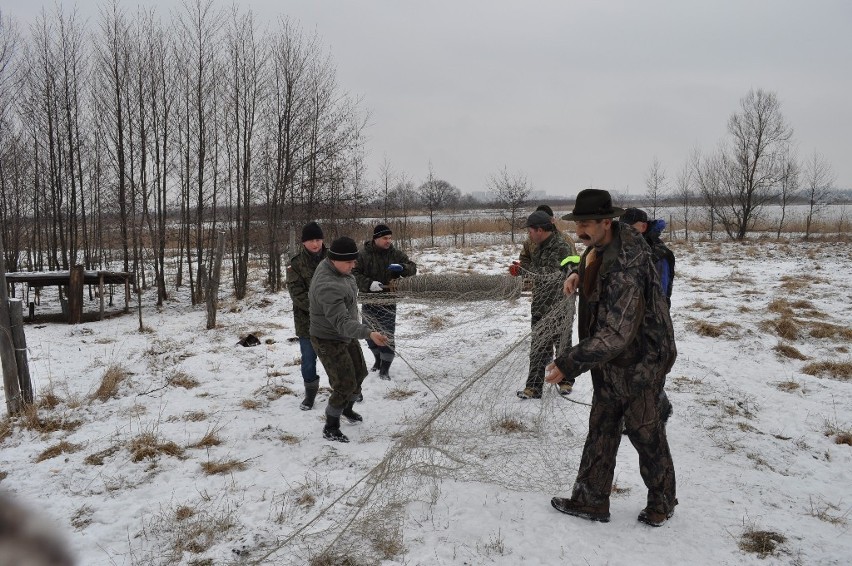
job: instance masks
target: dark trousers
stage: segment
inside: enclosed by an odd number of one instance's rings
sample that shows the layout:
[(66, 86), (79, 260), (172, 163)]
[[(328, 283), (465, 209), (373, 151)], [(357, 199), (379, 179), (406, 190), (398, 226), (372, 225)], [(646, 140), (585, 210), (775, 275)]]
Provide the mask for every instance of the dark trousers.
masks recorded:
[(301, 373), (304, 383), (313, 383), (319, 379), (316, 369), (317, 355), (309, 337), (299, 337), (299, 341), (301, 356)]
[[(554, 354), (558, 352), (565, 328), (563, 319), (556, 320), (552, 317), (543, 317), (533, 316), (531, 326), (531, 339), (528, 377), (525, 386), (541, 391), (544, 384), (545, 367), (554, 359)], [(571, 337), (571, 330), (568, 326), (567, 347), (570, 347)], [(574, 384), (574, 379), (566, 379), (562, 382)]]
[(347, 404), (355, 399), (361, 391), (361, 384), (368, 373), (359, 340), (342, 341), (322, 339), (312, 336), (311, 342), (328, 376), (330, 384), (333, 390), (328, 402), (326, 413), (333, 416), (339, 416)]
[(658, 376), (650, 383), (635, 379), (631, 368), (621, 368), (607, 365), (605, 370), (592, 370), (594, 390), (589, 421), (589, 429), (573, 491), (572, 498), (588, 505), (609, 505), (617, 454), (622, 434), (622, 419), (628, 437), (639, 455), (640, 473), (648, 490), (647, 504), (649, 509), (665, 514), (673, 509), (676, 495), (675, 473), (665, 429), (660, 420), (661, 392), (665, 376)]
[[(395, 333), (396, 319), (396, 305), (362, 304), (362, 315), (364, 322), (374, 330), (382, 333), (392, 339)], [(382, 359), (388, 361), (392, 361), (394, 357), (394, 352), (392, 348), (388, 346), (384, 346), (380, 347), (368, 338), (366, 341), (369, 349), (375, 353)]]

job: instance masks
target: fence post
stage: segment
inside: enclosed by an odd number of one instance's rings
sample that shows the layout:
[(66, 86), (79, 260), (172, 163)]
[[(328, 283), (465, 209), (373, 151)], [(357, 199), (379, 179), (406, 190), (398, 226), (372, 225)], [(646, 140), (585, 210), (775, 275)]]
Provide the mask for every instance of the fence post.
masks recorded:
[(78, 324), (82, 322), (83, 300), (84, 282), (85, 274), (83, 265), (76, 265), (70, 271), (68, 291), (68, 320), (69, 324)]
[(33, 404), (34, 396), (28, 363), (26, 339), (24, 330), (23, 319), (23, 301), (20, 299), (10, 299), (9, 304), (11, 332), (17, 367), (17, 372), (21, 395), (24, 403), (29, 404)]
[(2, 368), (5, 395), (8, 415), (14, 415), (21, 412), (21, 398), (17, 366), (12, 338), (9, 311), (8, 290), (6, 278), (5, 253), (3, 244), (2, 233), (0, 233), (0, 364)]

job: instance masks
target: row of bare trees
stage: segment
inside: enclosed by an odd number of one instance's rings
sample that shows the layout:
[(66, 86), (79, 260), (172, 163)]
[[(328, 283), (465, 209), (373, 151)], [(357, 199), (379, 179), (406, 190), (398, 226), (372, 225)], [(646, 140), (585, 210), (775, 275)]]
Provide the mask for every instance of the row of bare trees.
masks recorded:
[(356, 218), (364, 190), (364, 130), (367, 118), (359, 103), (338, 86), (335, 67), (319, 40), (286, 18), (262, 28), (249, 11), (219, 9), (211, 0), (188, 0), (175, 12), (164, 17), (148, 10), (129, 14), (114, 1), (101, 7), (94, 29), (87, 29), (72, 11), (45, 12), (27, 29), (22, 31), (10, 17), (0, 14), (0, 225), (6, 240), (5, 261), (10, 270), (66, 269), (81, 262), (87, 269), (119, 267), (137, 274), (143, 287), (151, 270), (160, 303), (167, 297), (167, 250), (180, 250), (169, 271), (179, 287), (187, 276), (194, 301), (201, 299), (203, 274), (209, 270), (216, 232), (226, 231), (236, 297), (245, 296), (250, 252), (265, 257), (268, 285), (275, 291), (282, 286), (287, 227), (320, 216), (327, 219)]
[(804, 239), (810, 238), (815, 220), (821, 211), (832, 202), (835, 181), (831, 166), (821, 154), (816, 151), (802, 161), (796, 154), (792, 128), (783, 116), (779, 99), (775, 93), (758, 89), (751, 91), (740, 100), (740, 108), (730, 116), (727, 126), (728, 138), (722, 141), (715, 152), (705, 154), (695, 149), (676, 176), (673, 186), (668, 186), (666, 172), (656, 157), (646, 174), (645, 181), (647, 201), (654, 217), (663, 201), (674, 202), (680, 210), (679, 218), (685, 229), (685, 237), (689, 238), (689, 223), (698, 205), (708, 217), (711, 235), (717, 223), (731, 239), (743, 240), (755, 226), (767, 204), (781, 205), (781, 213), (777, 228), (779, 237), (783, 229), (788, 205), (795, 201), (807, 203)]

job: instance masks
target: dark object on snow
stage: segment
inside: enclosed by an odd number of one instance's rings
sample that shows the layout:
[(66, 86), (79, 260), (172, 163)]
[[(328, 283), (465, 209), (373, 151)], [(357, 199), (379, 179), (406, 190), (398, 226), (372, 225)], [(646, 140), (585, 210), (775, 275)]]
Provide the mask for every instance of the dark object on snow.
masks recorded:
[(44, 516), (24, 506), (4, 492), (0, 492), (0, 564), (7, 565), (46, 566), (72, 566), (75, 562), (70, 553), (64, 539), (57, 533)]
[(260, 341), (254, 334), (249, 334), (243, 338), (237, 344), (246, 347), (251, 347), (255, 346), (260, 345)]

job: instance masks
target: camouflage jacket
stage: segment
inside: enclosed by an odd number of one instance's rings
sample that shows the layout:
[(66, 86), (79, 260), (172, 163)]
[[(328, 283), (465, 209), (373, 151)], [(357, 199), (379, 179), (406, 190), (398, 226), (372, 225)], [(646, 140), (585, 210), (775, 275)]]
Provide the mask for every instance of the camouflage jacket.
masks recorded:
[[(356, 266), (352, 273), (356, 278), (359, 290), (363, 292), (369, 292), (370, 285), (374, 280), (386, 285), (393, 279), (415, 275), (417, 271), (417, 265), (410, 260), (406, 254), (392, 245), (386, 250), (376, 247), (373, 241), (367, 241), (359, 253)], [(394, 273), (388, 270), (388, 266), (395, 263), (402, 265), (404, 269), (401, 273)]]
[(367, 339), (371, 331), (367, 325), (361, 323), (357, 303), (358, 290), (354, 277), (350, 274), (342, 274), (334, 266), (328, 258), (320, 263), (314, 274), (309, 291), (310, 335), (318, 338), (346, 342), (356, 339)]
[(562, 289), (564, 274), (561, 268), (562, 259), (576, 254), (576, 250), (572, 241), (563, 237), (559, 231), (554, 231), (551, 236), (540, 244), (533, 246), (529, 264), (527, 270), (536, 275), (533, 279), (531, 312), (533, 317), (541, 318), (551, 309), (556, 302), (563, 298)]
[[(614, 236), (611, 243), (602, 249), (588, 248), (584, 254), (579, 267), (580, 293), (578, 315), (579, 343), (555, 360), (556, 365), (569, 379), (591, 369), (593, 381), (606, 380), (609, 372), (622, 372), (629, 367), (632, 383), (642, 386), (662, 377), (671, 369), (676, 357), (674, 334), (667, 303), (660, 286), (658, 276), (652, 261), (650, 248), (639, 234), (628, 226), (613, 221)], [(583, 283), (585, 271), (593, 256), (593, 249), (595, 255), (602, 255), (598, 275), (587, 296)]]
[(299, 253), (291, 258), (290, 262), (286, 269), (286, 283), (293, 305), (293, 312), (296, 335), (300, 337), (309, 337), (310, 318), (309, 313), (309, 287), (315, 271), (321, 260), (325, 258), (327, 253), (327, 248), (323, 245), (318, 255), (311, 254), (303, 245)]

